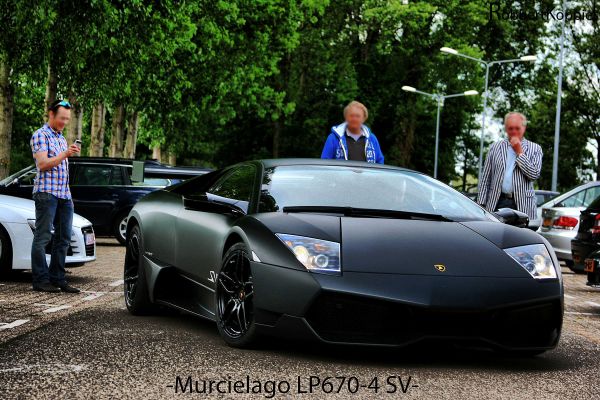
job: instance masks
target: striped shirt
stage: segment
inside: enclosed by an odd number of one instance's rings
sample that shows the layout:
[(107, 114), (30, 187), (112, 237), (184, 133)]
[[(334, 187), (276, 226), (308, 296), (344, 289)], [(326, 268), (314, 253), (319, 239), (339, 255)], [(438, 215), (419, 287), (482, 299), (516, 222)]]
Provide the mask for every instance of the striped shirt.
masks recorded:
[[(71, 199), (71, 195), (69, 187), (69, 177), (68, 160), (64, 159), (61, 163), (54, 167), (45, 171), (41, 171), (37, 164), (37, 158), (36, 161), (37, 173), (33, 188), (33, 193), (40, 192), (50, 193), (58, 198), (67, 199)], [(33, 154), (40, 152), (47, 152), (48, 158), (56, 157), (62, 152), (68, 149), (67, 142), (61, 132), (56, 132), (46, 123), (43, 127), (36, 131), (31, 137), (30, 144)]]
[[(542, 165), (543, 152), (540, 145), (523, 138), (521, 143), (523, 152), (515, 158), (515, 163), (512, 172), (512, 187), (515, 202), (518, 210), (527, 214), (531, 220), (537, 217), (537, 206), (533, 183), (539, 178)], [(491, 212), (495, 211), (502, 191), (502, 185), (506, 170), (507, 156), (511, 144), (506, 138), (492, 144), (486, 158), (481, 179), (479, 183), (479, 192), (477, 202)]]

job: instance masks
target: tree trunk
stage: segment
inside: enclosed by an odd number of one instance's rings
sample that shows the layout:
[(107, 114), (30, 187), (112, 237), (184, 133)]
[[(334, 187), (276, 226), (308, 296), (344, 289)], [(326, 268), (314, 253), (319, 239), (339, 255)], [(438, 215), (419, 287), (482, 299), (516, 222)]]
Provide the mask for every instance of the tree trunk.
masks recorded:
[(14, 104), (13, 101), (13, 89), (10, 80), (10, 69), (5, 59), (0, 53), (0, 179), (9, 175), (10, 166), (11, 142)]
[(274, 124), (273, 135), (273, 158), (278, 158), (279, 156), (280, 150), (280, 141), (282, 126), (282, 120), (283, 116), (281, 115), (278, 120), (274, 121), (273, 126)]
[(462, 191), (466, 193), (466, 187), (468, 171), (468, 152), (469, 154), (468, 147), (466, 141), (464, 141), (465, 150), (464, 155), (464, 162), (462, 178)]
[(597, 172), (596, 180), (600, 180), (600, 137), (598, 138), (597, 139), (597, 163), (596, 174)]
[(161, 150), (160, 145), (156, 145), (153, 149), (153, 153), (152, 158), (160, 162), (161, 162)]
[(114, 117), (113, 115), (112, 133), (109, 153), (110, 157), (123, 157), (123, 142), (125, 131), (125, 109), (123, 105), (116, 106)]
[(403, 131), (403, 135), (397, 139), (399, 150), (399, 156), (400, 166), (410, 168), (412, 164), (411, 156), (413, 152), (415, 132), (416, 126), (416, 117), (413, 110), (409, 116), (404, 122), (402, 130)]
[(57, 84), (58, 78), (57, 80), (56, 72), (52, 66), (52, 62), (49, 62), (48, 67), (47, 82), (46, 87), (45, 100), (44, 121), (47, 122), (48, 116), (48, 109), (52, 102), (56, 101), (57, 89)]
[(130, 115), (128, 121), (128, 126), (126, 139), (125, 144), (124, 157), (134, 159), (136, 154), (136, 148), (137, 138), (139, 127), (139, 115), (137, 111), (133, 111)]
[(98, 103), (93, 107), (92, 116), (92, 121), (90, 143), (89, 156), (102, 157), (104, 153), (104, 143), (105, 121), (105, 105), (102, 103)]
[(69, 94), (69, 101), (72, 105), (71, 114), (71, 118), (67, 127), (66, 137), (68, 144), (73, 144), (76, 139), (81, 140), (82, 136), (83, 118), (83, 108), (73, 93)]
[(168, 154), (168, 164), (174, 166), (176, 166), (176, 153), (173, 151), (169, 151)]

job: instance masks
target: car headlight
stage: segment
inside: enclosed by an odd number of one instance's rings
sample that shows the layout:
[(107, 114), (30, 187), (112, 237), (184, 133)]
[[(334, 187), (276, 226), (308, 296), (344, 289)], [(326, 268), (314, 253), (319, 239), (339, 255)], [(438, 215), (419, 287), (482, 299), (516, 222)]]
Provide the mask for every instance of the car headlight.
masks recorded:
[(313, 238), (286, 234), (281, 234), (277, 233), (276, 235), (294, 254), (299, 261), (310, 271), (314, 272), (338, 274), (341, 272), (340, 251), (340, 243)]
[(505, 249), (503, 250), (516, 261), (528, 272), (536, 279), (548, 279), (557, 278), (556, 270), (551, 257), (545, 245), (541, 244), (533, 244)]
[(28, 224), (33, 232), (34, 230), (35, 232), (35, 227), (36, 219), (27, 219)]

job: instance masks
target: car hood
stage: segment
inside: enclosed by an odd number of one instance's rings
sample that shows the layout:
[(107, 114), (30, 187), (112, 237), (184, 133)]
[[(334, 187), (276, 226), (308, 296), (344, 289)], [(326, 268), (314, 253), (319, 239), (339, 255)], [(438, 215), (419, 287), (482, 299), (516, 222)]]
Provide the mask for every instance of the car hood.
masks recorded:
[(364, 218), (349, 218), (341, 217), (342, 254), (342, 270), (346, 272), (362, 272), (443, 276), (498, 277), (509, 278), (530, 276), (521, 266), (501, 249), (534, 243), (544, 243), (541, 238), (531, 230), (515, 228), (496, 222), (473, 222), (465, 223), (396, 219)]
[(0, 221), (11, 223), (26, 223), (28, 219), (35, 219), (35, 203), (33, 200), (10, 196), (0, 195)]
[[(530, 244), (546, 244), (541, 236), (529, 229), (518, 228), (494, 221), (448, 222), (422, 220), (344, 217), (322, 214), (273, 212), (253, 216), (273, 233), (285, 233), (333, 241), (341, 243), (342, 272), (394, 274), (413, 274), (451, 277), (455, 276), (525, 278), (532, 277), (513, 259), (503, 249)], [(278, 265), (286, 265), (286, 256), (294, 256), (273, 234), (272, 241), (258, 241), (252, 244), (262, 261)], [(443, 272), (436, 269), (436, 265), (444, 265)]]
[(75, 227), (81, 228), (82, 227), (91, 226), (92, 224), (90, 221), (83, 217), (75, 213), (74, 212), (72, 226)]
[(0, 195), (0, 205), (3, 207), (7, 207), (13, 209), (18, 209), (28, 211), (35, 210), (35, 204), (33, 200), (12, 196)]
[[(35, 219), (35, 201), (12, 196), (0, 195), (0, 221), (15, 223), (27, 223), (27, 219)], [(73, 214), (73, 221), (72, 225), (79, 228), (92, 225), (90, 221), (83, 217), (77, 214)]]

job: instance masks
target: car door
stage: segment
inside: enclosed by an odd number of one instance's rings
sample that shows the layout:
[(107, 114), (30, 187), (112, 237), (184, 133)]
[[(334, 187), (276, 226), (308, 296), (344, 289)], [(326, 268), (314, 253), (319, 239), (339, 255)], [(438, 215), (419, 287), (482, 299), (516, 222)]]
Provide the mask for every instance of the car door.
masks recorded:
[(71, 189), (75, 211), (92, 222), (97, 233), (102, 235), (109, 234), (113, 215), (119, 200), (119, 191), (122, 187), (123, 181), (123, 173), (120, 165), (97, 163), (78, 163), (74, 173)]
[[(176, 231), (178, 236), (176, 256), (177, 266), (181, 272), (207, 288), (205, 304), (212, 310), (214, 279), (220, 268), (223, 247), (226, 236), (234, 223), (240, 216), (232, 213), (213, 211), (199, 211), (183, 207), (178, 217)], [(232, 204), (247, 212), (253, 197), (257, 170), (256, 166), (252, 164), (244, 164), (228, 171), (213, 183), (208, 189), (196, 195), (205, 196), (210, 201)]]

